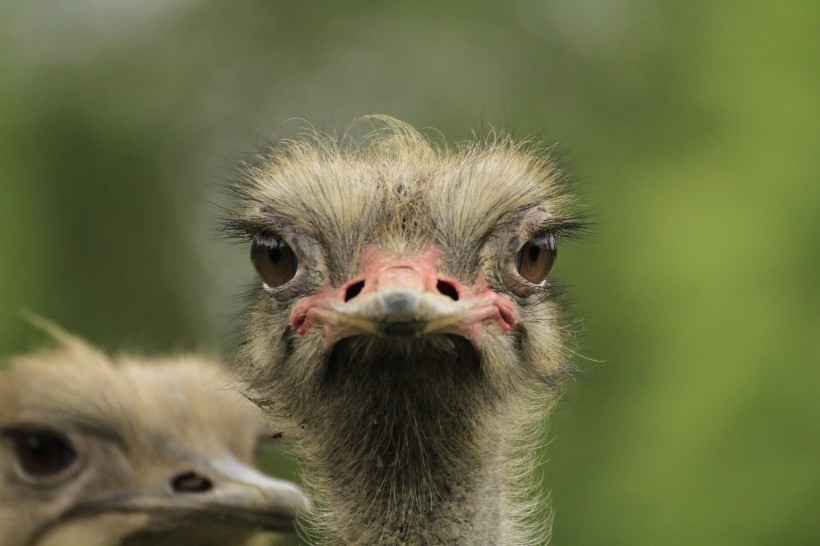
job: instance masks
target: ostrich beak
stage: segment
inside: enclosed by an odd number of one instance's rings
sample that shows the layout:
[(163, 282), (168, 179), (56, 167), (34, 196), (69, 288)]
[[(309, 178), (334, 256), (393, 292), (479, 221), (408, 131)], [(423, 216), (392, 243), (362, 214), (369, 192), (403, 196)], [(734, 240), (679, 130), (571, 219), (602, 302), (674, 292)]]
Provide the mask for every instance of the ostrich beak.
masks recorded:
[(341, 339), (357, 335), (372, 335), (385, 338), (415, 338), (435, 334), (455, 334), (468, 339), (479, 353), (483, 346), (483, 325), (487, 322), (497, 324), (503, 332), (509, 330), (516, 320), (514, 306), (507, 296), (490, 290), (480, 278), (472, 288), (438, 274), (434, 253), (429, 253), (417, 259), (382, 259), (362, 276), (346, 283), (340, 289), (329, 289), (300, 301), (295, 308), (291, 319), (299, 334), (304, 334), (316, 325), (323, 325), (323, 345), (327, 351)]
[(170, 490), (160, 492), (135, 490), (84, 501), (70, 507), (59, 518), (38, 530), (30, 544), (34, 544), (60, 526), (112, 514), (139, 516), (140, 526), (123, 531), (123, 537), (144, 534), (166, 533), (196, 526), (235, 527), (239, 529), (290, 532), (295, 530), (297, 518), (308, 513), (312, 503), (299, 487), (289, 482), (272, 478), (231, 457), (208, 462), (206, 472), (187, 471), (172, 478)]
[(242, 520), (242, 514), (252, 515), (249, 520), (258, 519), (261, 528), (273, 531), (292, 531), (295, 527), (295, 520), (300, 516), (306, 515), (311, 509), (312, 503), (299, 487), (292, 483), (267, 476), (256, 469), (232, 458), (214, 461), (211, 465), (217, 481), (212, 491), (206, 492), (211, 497), (203, 499), (202, 505), (205, 513), (212, 511), (219, 513), (224, 510), (236, 512)]

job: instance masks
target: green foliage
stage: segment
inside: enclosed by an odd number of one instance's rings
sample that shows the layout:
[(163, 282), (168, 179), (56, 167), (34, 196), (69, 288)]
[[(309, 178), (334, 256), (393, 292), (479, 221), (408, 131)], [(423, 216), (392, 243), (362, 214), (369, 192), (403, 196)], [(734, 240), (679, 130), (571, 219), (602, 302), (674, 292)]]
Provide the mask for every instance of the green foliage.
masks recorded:
[(820, 254), (818, 121), (816, 23), (820, 18), (818, 3), (570, 1), (350, 3), (268, 2), (12, 3), (0, 21), (0, 353), (24, 351), (39, 339), (17, 314), (26, 307), (109, 349), (167, 350), (217, 346), (229, 355), (242, 306), (236, 297), (252, 276), (245, 251), (219, 241), (220, 181), (231, 176), (230, 163), (271, 137), (286, 136), (299, 127), (298, 116), (329, 130), (365, 113), (387, 113), (458, 140), (483, 123), (540, 135), (567, 155), (596, 226), (587, 241), (562, 248), (556, 274), (573, 289), (583, 373), (555, 414), (542, 473), (556, 510), (554, 544), (693, 545), (808, 544), (820, 540), (816, 510), (820, 473), (820, 404), (817, 397), (820, 318)]

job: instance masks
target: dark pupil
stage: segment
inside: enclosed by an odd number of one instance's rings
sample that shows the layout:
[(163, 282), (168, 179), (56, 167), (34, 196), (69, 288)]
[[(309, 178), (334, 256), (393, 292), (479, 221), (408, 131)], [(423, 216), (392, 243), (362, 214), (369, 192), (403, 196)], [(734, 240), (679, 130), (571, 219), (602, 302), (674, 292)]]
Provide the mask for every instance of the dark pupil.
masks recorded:
[(21, 433), (15, 437), (15, 447), (18, 460), (23, 471), (34, 477), (42, 477), (58, 473), (70, 465), (76, 459), (76, 454), (66, 440), (59, 436), (48, 432), (32, 432), (30, 433)]
[(281, 241), (275, 239), (271, 244), (269, 251), (269, 257), (272, 263), (277, 263), (281, 258)]
[(541, 245), (535, 244), (529, 244), (529, 258), (532, 262), (536, 262), (538, 258), (541, 251)]

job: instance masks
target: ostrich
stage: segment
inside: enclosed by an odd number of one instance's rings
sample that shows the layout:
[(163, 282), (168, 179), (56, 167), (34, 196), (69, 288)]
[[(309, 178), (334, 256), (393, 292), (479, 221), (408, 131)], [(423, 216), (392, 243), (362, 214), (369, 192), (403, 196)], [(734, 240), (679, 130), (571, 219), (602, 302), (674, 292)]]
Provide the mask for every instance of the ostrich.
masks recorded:
[(38, 321), (60, 340), (62, 346), (8, 359), (9, 369), (0, 374), (0, 543), (4, 546), (100, 546), (127, 545), (246, 546), (268, 544), (268, 537), (255, 530), (293, 531), (296, 514), (307, 509), (308, 501), (297, 486), (265, 476), (252, 466), (254, 450), (265, 423), (260, 411), (236, 392), (217, 363), (197, 356), (153, 359), (126, 357), (112, 359), (103, 352), (43, 321)]
[(571, 334), (560, 319), (562, 307), (555, 283), (547, 279), (556, 257), (556, 244), (581, 228), (563, 175), (537, 145), (497, 134), (453, 148), (437, 145), (407, 125), (391, 118), (377, 117), (378, 128), (361, 140), (310, 133), (270, 148), (257, 162), (244, 164), (239, 181), (230, 188), (237, 202), (228, 224), (235, 236), (246, 239), (261, 282), (250, 294), (251, 301), (239, 358), (259, 406), (289, 423), (316, 508), (315, 541), (350, 544), (530, 544), (549, 539), (549, 523), (532, 476), (543, 420), (572, 372), (566, 340)]

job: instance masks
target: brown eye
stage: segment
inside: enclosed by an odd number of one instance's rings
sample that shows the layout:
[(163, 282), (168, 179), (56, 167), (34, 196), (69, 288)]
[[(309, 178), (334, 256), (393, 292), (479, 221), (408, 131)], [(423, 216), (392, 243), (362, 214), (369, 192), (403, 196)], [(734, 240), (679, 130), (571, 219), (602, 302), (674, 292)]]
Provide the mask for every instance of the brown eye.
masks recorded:
[(280, 238), (274, 235), (261, 233), (257, 235), (252, 243), (251, 258), (257, 272), (267, 286), (273, 288), (283, 285), (295, 276), (297, 265), (297, 261), (293, 250)]
[(537, 237), (530, 240), (520, 249), (516, 258), (516, 267), (520, 275), (526, 280), (534, 284), (540, 284), (545, 281), (553, 266), (556, 258), (557, 253), (554, 238), (550, 232), (543, 236)]
[(77, 455), (68, 439), (58, 433), (47, 430), (14, 430), (7, 433), (13, 443), (15, 454), (20, 471), (24, 477), (33, 480), (47, 478), (58, 474), (70, 466), (76, 460)]

